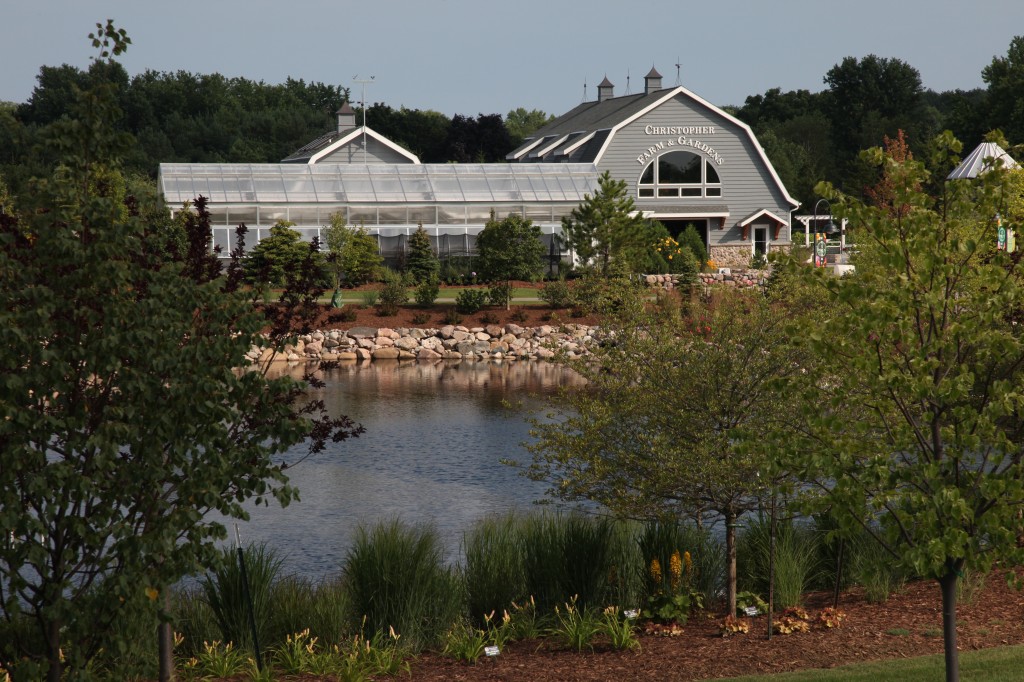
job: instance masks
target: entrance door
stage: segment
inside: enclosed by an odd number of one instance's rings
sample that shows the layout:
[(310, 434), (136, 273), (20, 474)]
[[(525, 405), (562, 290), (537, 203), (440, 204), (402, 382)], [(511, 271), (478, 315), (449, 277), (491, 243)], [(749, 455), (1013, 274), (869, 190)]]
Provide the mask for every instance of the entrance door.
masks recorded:
[(753, 253), (756, 257), (757, 255), (766, 256), (768, 251), (768, 227), (754, 227), (753, 232)]

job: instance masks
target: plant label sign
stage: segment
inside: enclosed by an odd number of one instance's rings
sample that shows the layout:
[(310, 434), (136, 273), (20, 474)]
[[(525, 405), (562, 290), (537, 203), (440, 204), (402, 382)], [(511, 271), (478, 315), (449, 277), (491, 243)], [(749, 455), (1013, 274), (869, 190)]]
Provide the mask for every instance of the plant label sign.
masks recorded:
[(484, 652), (487, 656), (491, 657), (499, 655), (500, 651), (498, 646), (491, 645), (484, 648)]
[(748, 606), (743, 609), (744, 615), (748, 617), (755, 617), (759, 615), (759, 611), (758, 607), (754, 606)]

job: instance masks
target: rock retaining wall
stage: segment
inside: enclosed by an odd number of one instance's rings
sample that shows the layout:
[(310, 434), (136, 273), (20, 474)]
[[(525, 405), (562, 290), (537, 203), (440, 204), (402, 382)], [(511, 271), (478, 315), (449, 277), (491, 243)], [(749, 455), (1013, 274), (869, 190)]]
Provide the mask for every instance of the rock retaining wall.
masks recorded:
[[(699, 273), (699, 283), (704, 286), (720, 285), (744, 288), (765, 285), (769, 274), (769, 270), (734, 270), (727, 268), (722, 268), (716, 273)], [(679, 275), (646, 275), (645, 280), (648, 286), (666, 288), (670, 289), (679, 286)]]
[[(321, 360), (362, 362), (377, 360), (550, 360), (561, 350), (570, 358), (586, 355), (590, 345), (596, 342), (597, 327), (572, 324), (526, 328), (511, 324), (471, 328), (449, 325), (437, 329), (360, 327), (347, 330), (317, 331), (311, 334), (300, 336), (296, 344), (288, 347), (276, 358), (292, 362)], [(251, 362), (269, 359), (273, 351), (253, 347), (247, 356)]]

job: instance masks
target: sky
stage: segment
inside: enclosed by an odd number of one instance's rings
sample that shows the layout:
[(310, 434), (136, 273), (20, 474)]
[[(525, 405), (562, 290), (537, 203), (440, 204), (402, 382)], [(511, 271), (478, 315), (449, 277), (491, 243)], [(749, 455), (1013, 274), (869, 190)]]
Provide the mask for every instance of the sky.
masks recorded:
[(643, 91), (643, 78), (654, 65), (667, 87), (678, 83), (716, 106), (742, 105), (746, 97), (773, 89), (822, 91), (826, 72), (847, 57), (877, 56), (900, 59), (920, 71), (923, 87), (937, 91), (985, 87), (980, 71), (996, 57), (1005, 57), (1014, 35), (1024, 35), (1024, 0), (706, 0), (697, 3), (684, 0), (365, 0), (0, 0), (0, 101), (24, 102), (30, 98), (41, 66), (69, 64), (85, 69), (96, 52), (86, 36), (108, 18), (127, 31), (133, 44), (119, 59), (132, 76), (143, 71), (213, 73), (276, 84), (290, 78), (350, 87), (352, 102), (382, 103), (454, 115), (505, 114), (519, 107), (559, 115), (583, 101), (596, 99), (598, 83), (607, 76), (618, 95)]

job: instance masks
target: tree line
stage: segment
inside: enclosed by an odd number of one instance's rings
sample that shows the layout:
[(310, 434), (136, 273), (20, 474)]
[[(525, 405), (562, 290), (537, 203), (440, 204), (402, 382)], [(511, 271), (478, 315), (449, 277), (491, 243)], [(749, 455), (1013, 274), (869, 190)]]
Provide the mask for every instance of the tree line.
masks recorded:
[[(128, 174), (153, 179), (160, 162), (274, 163), (336, 126), (335, 112), (351, 95), (344, 86), (290, 79), (279, 85), (214, 74), (146, 71), (133, 77), (117, 62), (94, 62), (84, 69), (69, 64), (41, 67), (35, 89), (25, 103), (0, 103), (0, 174), (15, 193), (22, 191), (27, 179), (53, 167), (57, 158), (43, 144), (57, 122), (69, 116), (75, 93), (100, 82), (112, 84), (120, 114), (117, 129), (135, 138), (123, 165)], [(928, 163), (936, 134), (947, 129), (971, 148), (990, 130), (1000, 129), (1010, 143), (1024, 143), (1024, 109), (1020, 105), (1024, 82), (1024, 36), (1013, 38), (1005, 55), (995, 57), (981, 72), (986, 88), (937, 92), (924, 88), (919, 70), (902, 60), (871, 55), (861, 58), (847, 57), (826, 72), (822, 91), (769, 89), (725, 110), (751, 126), (790, 193), (805, 204), (814, 199), (814, 183), (823, 179), (858, 197), (874, 182), (871, 168), (858, 158), (860, 149), (879, 146), (902, 130), (913, 154)], [(505, 114), (448, 115), (438, 112), (374, 103), (366, 108), (366, 124), (418, 155), (424, 163), (499, 162), (532, 132), (553, 118), (541, 110), (520, 107)], [(357, 121), (363, 121), (363, 111), (357, 107)]]

